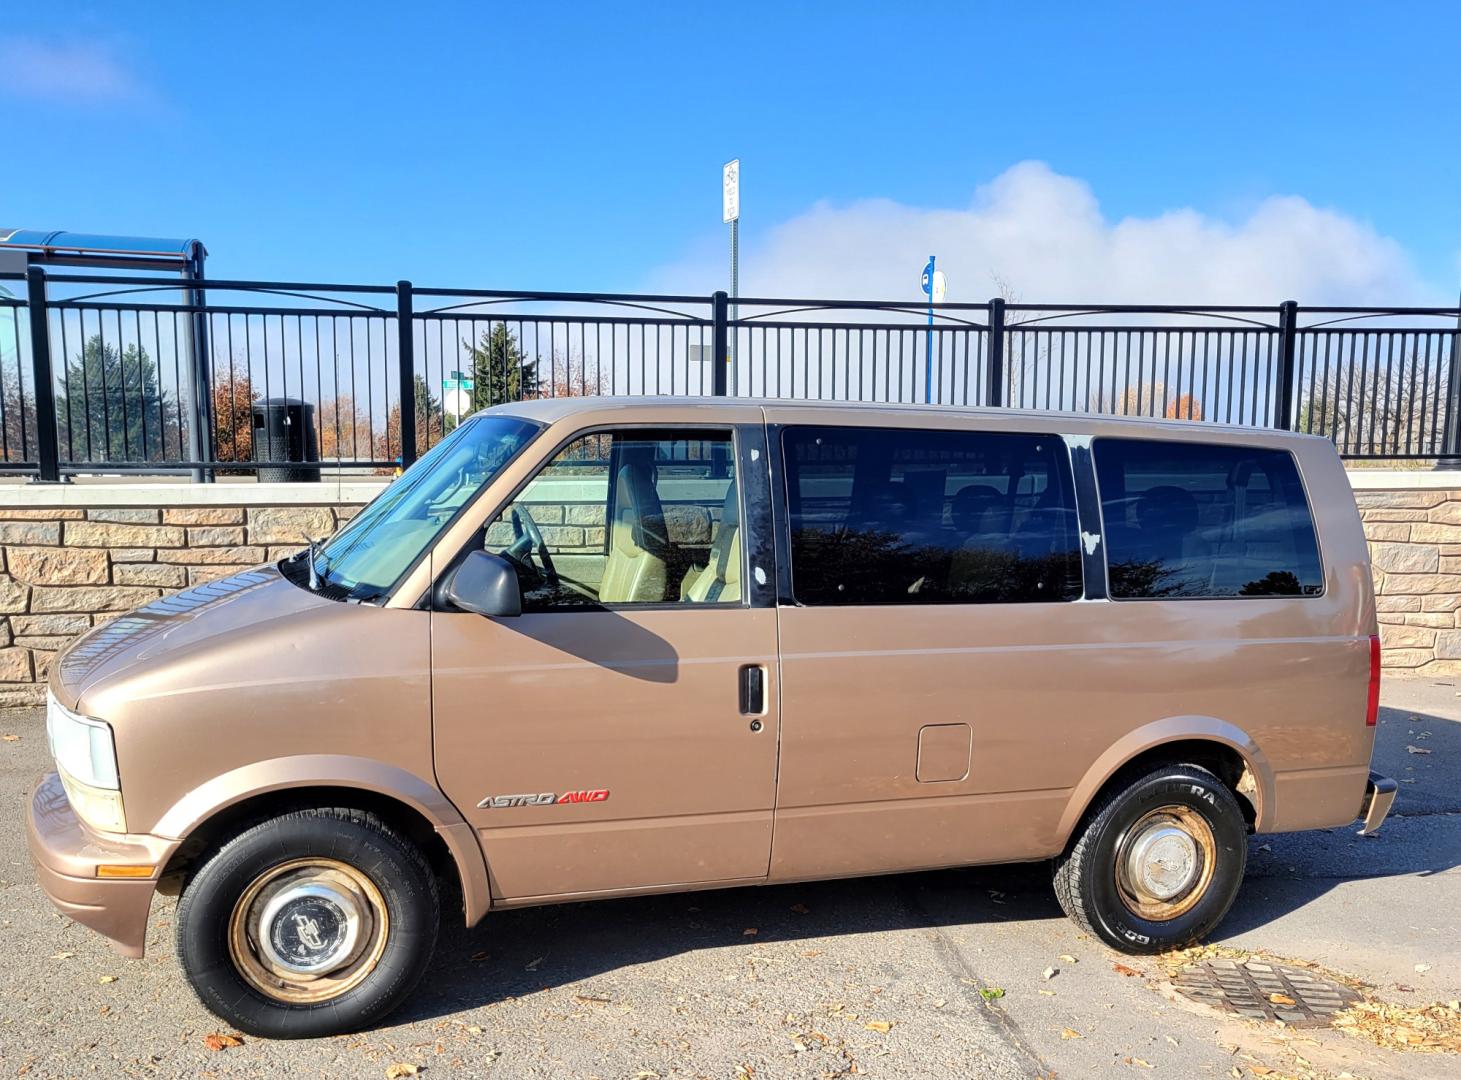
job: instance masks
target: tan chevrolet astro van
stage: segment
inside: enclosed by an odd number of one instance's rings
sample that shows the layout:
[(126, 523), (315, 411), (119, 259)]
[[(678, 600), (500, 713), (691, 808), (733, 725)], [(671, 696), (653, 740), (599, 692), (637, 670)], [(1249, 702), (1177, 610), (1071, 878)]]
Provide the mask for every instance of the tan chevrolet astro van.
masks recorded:
[(1378, 698), (1379, 646), (1365, 539), (1339, 457), (1321, 438), (1210, 425), (1017, 412), (749, 401), (577, 398), (499, 406), (469, 418), (329, 541), (311, 551), (154, 602), (83, 637), (52, 666), (47, 726), (57, 769), (33, 794), (28, 833), (41, 884), (62, 911), (140, 956), (153, 893), (178, 888), (177, 955), (204, 1004), (244, 1032), (315, 1037), (373, 1024), (406, 997), (429, 963), (445, 897), (474, 925), (495, 907), (1012, 861), (1051, 860), (1058, 902), (1079, 925), (1117, 950), (1152, 953), (1200, 938), (1223, 919), (1243, 878), (1248, 834), (1383, 821), (1396, 784), (1369, 771)]

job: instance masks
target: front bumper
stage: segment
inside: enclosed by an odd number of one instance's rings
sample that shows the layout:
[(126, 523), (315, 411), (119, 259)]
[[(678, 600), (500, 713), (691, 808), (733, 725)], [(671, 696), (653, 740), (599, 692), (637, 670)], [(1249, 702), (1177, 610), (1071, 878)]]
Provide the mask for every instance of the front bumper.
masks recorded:
[[(157, 888), (157, 875), (176, 846), (176, 841), (133, 835), (101, 836), (84, 827), (72, 809), (57, 773), (49, 773), (36, 788), (27, 810), (28, 844), (42, 890), (62, 913), (105, 936), (119, 954), (140, 959), (144, 952), (147, 918), (152, 897)], [(145, 878), (99, 878), (98, 867), (102, 865), (149, 867), (152, 874)]]
[(1360, 813), (1364, 823), (1359, 835), (1373, 835), (1380, 827), (1389, 813), (1395, 800), (1399, 784), (1395, 780), (1370, 771), (1365, 796)]

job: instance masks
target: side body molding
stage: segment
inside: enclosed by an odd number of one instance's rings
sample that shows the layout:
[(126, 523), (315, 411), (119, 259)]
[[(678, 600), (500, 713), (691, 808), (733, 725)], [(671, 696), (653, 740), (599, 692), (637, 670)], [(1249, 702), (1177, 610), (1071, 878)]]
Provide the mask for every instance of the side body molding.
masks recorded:
[(1189, 715), (1169, 717), (1139, 727), (1115, 742), (1095, 761), (1072, 791), (1058, 827), (1058, 839), (1062, 847), (1067, 843), (1075, 827), (1104, 784), (1124, 765), (1145, 752), (1169, 743), (1184, 741), (1207, 741), (1221, 744), (1234, 750), (1243, 758), (1256, 783), (1256, 830), (1261, 832), (1274, 813), (1275, 782), (1272, 769), (1266, 757), (1249, 735), (1235, 725), (1213, 717)]
[(474, 832), (437, 786), (406, 770), (367, 758), (345, 755), (304, 755), (255, 762), (215, 777), (186, 795), (167, 810), (152, 831), (157, 835), (180, 841), (210, 817), (251, 797), (292, 788), (334, 787), (364, 790), (400, 801), (420, 813), (445, 843), (460, 874), (467, 925), (473, 925), (487, 913), (491, 903), (485, 861)]

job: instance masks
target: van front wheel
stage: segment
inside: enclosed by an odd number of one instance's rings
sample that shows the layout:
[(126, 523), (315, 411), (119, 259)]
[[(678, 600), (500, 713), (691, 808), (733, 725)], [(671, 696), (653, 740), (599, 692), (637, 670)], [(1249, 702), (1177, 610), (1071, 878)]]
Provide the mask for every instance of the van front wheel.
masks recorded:
[(269, 1037), (317, 1037), (357, 1030), (379, 1021), (410, 993), (431, 959), (440, 919), (436, 880), (420, 850), (373, 815), (343, 808), (296, 811), (253, 826), (222, 846), (189, 881), (178, 906), (177, 954), (191, 984), (206, 1008), (245, 1033)]
[(1054, 887), (1060, 906), (1077, 924), (1112, 947), (1127, 953), (1155, 953), (1186, 946), (1210, 932), (1226, 915), (1242, 882), (1247, 852), (1247, 824), (1235, 797), (1223, 782), (1206, 769), (1192, 765), (1163, 765), (1128, 777), (1094, 804), (1064, 854), (1055, 860)]

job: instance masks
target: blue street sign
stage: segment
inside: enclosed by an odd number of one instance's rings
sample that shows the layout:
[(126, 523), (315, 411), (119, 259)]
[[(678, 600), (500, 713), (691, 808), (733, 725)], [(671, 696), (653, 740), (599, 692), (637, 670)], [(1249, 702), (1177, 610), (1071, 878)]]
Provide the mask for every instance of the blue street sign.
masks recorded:
[(928, 314), (928, 329), (926, 333), (925, 360), (925, 403), (932, 403), (933, 363), (933, 308), (932, 303), (934, 292), (935, 256), (931, 255), (922, 273), (921, 285), (924, 292), (930, 299)]

